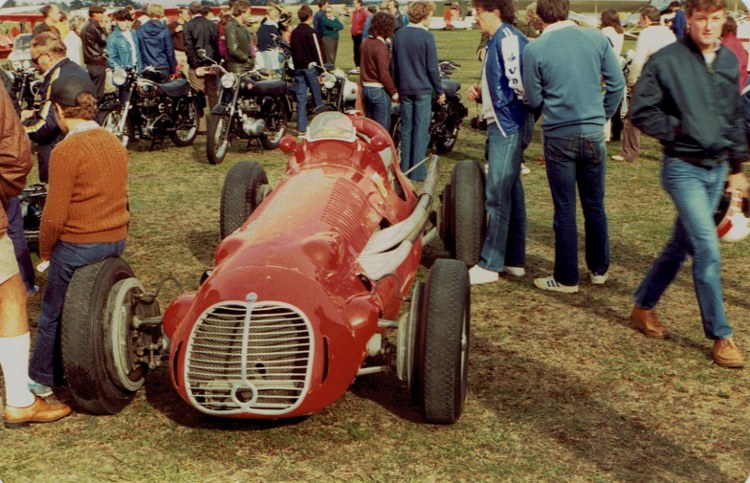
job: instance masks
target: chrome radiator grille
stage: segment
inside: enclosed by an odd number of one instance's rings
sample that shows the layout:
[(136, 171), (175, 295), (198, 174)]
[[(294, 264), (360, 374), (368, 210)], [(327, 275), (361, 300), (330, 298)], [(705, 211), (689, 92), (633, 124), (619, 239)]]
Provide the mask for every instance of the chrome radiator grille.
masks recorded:
[(196, 323), (191, 334), (186, 354), (185, 372), (188, 395), (198, 409), (209, 414), (223, 415), (245, 413), (280, 415), (291, 411), (300, 404), (309, 386), (314, 351), (311, 326), (304, 314), (296, 307), (280, 302), (243, 303), (234, 301), (217, 304), (205, 312)]

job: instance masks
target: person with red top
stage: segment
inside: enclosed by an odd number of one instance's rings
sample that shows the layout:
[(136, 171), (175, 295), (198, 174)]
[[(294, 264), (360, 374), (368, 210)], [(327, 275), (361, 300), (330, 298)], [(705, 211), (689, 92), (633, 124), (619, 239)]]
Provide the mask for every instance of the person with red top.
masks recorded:
[(748, 77), (748, 53), (737, 36), (737, 25), (735, 20), (729, 15), (726, 22), (723, 27), (722, 32), (721, 43), (731, 51), (732, 51), (737, 58), (739, 66), (739, 86), (740, 92), (745, 87)]
[(94, 121), (97, 111), (96, 88), (90, 80), (80, 77), (59, 78), (52, 83), (50, 98), (54, 105), (59, 126), (66, 136), (53, 150), (51, 159), (48, 194), (40, 226), (39, 253), (42, 264), (49, 261), (49, 270), (35, 344), (29, 371), (30, 382), (29, 387), (36, 395), (51, 394), (51, 386), (60, 385), (62, 376), (57, 349), (63, 304), (69, 283), (76, 269), (110, 257), (121, 255), (124, 249), (130, 215), (127, 208), (127, 151), (115, 136), (103, 129)]
[(369, 37), (362, 43), (361, 52), (361, 76), (363, 99), (366, 116), (381, 124), (385, 129), (389, 131), (392, 103), (399, 100), (397, 89), (390, 73), (390, 55), (386, 41), (392, 36), (395, 29), (395, 18), (387, 12), (378, 12), (373, 16), (369, 31)]
[(353, 8), (351, 16), (351, 28), (350, 30), (353, 43), (353, 49), (354, 61), (356, 68), (360, 68), (361, 56), (360, 50), (363, 40), (363, 30), (369, 14), (368, 10), (363, 7), (362, 0), (353, 0)]

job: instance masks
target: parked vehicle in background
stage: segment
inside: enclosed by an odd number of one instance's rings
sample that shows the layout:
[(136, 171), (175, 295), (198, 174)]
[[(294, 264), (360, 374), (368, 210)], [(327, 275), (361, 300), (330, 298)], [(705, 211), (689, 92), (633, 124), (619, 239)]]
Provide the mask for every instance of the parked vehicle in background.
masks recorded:
[(103, 102), (99, 109), (100, 125), (118, 137), (126, 148), (137, 138), (151, 141), (151, 148), (158, 142), (162, 142), (164, 137), (169, 137), (174, 144), (181, 147), (191, 145), (198, 133), (199, 121), (202, 111), (199, 107), (199, 99), (186, 79), (181, 78), (165, 83), (159, 83), (154, 80), (158, 78), (158, 73), (148, 68), (140, 75), (132, 68), (118, 68), (113, 71), (113, 83), (120, 89), (118, 98)]

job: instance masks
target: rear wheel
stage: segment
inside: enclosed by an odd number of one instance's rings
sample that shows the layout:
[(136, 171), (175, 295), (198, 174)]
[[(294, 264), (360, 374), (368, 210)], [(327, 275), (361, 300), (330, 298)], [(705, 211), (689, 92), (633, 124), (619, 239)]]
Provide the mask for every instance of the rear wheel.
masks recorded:
[(289, 114), (282, 104), (281, 99), (277, 102), (274, 102), (271, 112), (266, 117), (266, 128), (261, 135), (261, 142), (265, 150), (272, 150), (278, 148), (282, 137), (286, 134)]
[(210, 164), (219, 164), (223, 162), (230, 145), (230, 139), (231, 119), (229, 114), (210, 114), (207, 126), (207, 156)]
[(139, 360), (137, 352), (153, 341), (149, 336), (144, 342), (141, 335), (131, 328), (132, 316), (137, 315), (142, 318), (159, 314), (156, 302), (148, 306), (136, 303), (135, 296), (142, 292), (142, 287), (133, 277), (132, 269), (122, 258), (112, 257), (80, 268), (73, 275), (66, 294), (62, 318), (61, 345), (64, 374), (77, 405), (92, 414), (116, 414), (130, 402), (143, 383), (148, 367)]
[(249, 161), (239, 161), (228, 172), (222, 189), (220, 223), (220, 235), (222, 240), (241, 226), (267, 195), (270, 191), (267, 175), (258, 163)]
[(443, 208), (443, 214), (447, 217), (446, 226), (447, 233), (446, 238), (452, 241), (449, 248), (452, 257), (462, 261), (468, 266), (473, 266), (479, 261), (486, 225), (485, 202), (485, 177), (482, 165), (478, 161), (467, 160), (458, 162), (454, 167), (451, 176), (451, 193), (443, 202), (448, 204)]
[(126, 117), (124, 127), (121, 128), (121, 124), (123, 112), (120, 110), (111, 110), (106, 113), (103, 118), (101, 124), (102, 128), (110, 132), (117, 137), (125, 148), (127, 149), (133, 140), (134, 136), (134, 129), (132, 124), (131, 117)]
[(197, 135), (199, 127), (199, 121), (197, 101), (193, 98), (188, 98), (178, 111), (175, 123), (175, 131), (170, 134), (170, 138), (175, 145), (182, 147), (191, 145), (194, 141)]
[(457, 140), (459, 128), (458, 124), (451, 127), (446, 125), (445, 133), (441, 135), (434, 138), (434, 143), (435, 151), (440, 154), (444, 154), (452, 151), (455, 146)]
[(424, 295), (417, 334), (417, 345), (415, 351), (416, 366), (415, 371), (418, 376), (415, 380), (416, 388), (413, 387), (413, 393), (422, 400), (426, 422), (442, 424), (451, 424), (457, 421), (463, 410), (468, 384), (468, 361), (470, 330), (470, 299), (468, 271), (465, 265), (456, 260), (440, 259), (430, 269), (424, 289)]

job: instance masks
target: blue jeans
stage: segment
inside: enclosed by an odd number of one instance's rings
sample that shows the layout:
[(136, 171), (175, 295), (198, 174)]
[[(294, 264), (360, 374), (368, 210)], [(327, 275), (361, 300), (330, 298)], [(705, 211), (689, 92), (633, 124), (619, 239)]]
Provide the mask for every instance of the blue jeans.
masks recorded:
[(724, 307), (720, 277), (721, 268), (719, 242), (713, 215), (722, 195), (728, 168), (726, 162), (709, 170), (675, 158), (664, 156), (660, 182), (674, 202), (677, 212), (677, 216), (672, 237), (657, 258), (634, 294), (634, 303), (641, 308), (650, 309), (654, 308), (665, 290), (675, 277), (688, 254), (693, 257), (692, 271), (694, 288), (700, 309), (705, 336), (713, 340), (732, 336), (732, 330), (728, 323)]
[(505, 265), (522, 268), (525, 264), (526, 218), (524, 192), (520, 175), (520, 166), (522, 162), (521, 138), (522, 134), (518, 132), (505, 137), (500, 131), (496, 123), (492, 122), (488, 126), (488, 153), (489, 167), (486, 188), (486, 199), (485, 204), (489, 217), (489, 221), (485, 239), (482, 248), (479, 265), (483, 268), (497, 272), (502, 272)]
[(544, 137), (544, 154), (546, 162), (546, 170), (554, 205), (555, 260), (554, 277), (557, 282), (566, 285), (577, 285), (579, 281), (576, 210), (576, 187), (577, 185), (585, 222), (585, 252), (587, 268), (595, 274), (603, 274), (608, 271), (610, 260), (607, 217), (604, 206), (606, 159), (606, 149), (602, 132), (556, 138)]
[[(425, 158), (430, 139), (429, 132), (429, 127), (431, 115), (431, 106), (432, 98), (431, 94), (412, 96), (404, 96), (400, 98), (401, 134), (401, 159), (400, 164), (401, 170), (405, 172)], [(424, 181), (426, 174), (426, 163), (410, 173), (409, 178), (414, 181)]]
[(307, 132), (307, 110), (308, 88), (312, 94), (314, 107), (322, 105), (322, 94), (320, 86), (317, 79), (317, 73), (315, 69), (295, 69), (294, 74), (294, 87), (297, 105), (297, 132)]
[(62, 368), (60, 363), (59, 342), (59, 325), (62, 317), (63, 305), (68, 286), (75, 270), (83, 266), (91, 264), (109, 257), (120, 256), (125, 248), (125, 240), (117, 242), (88, 244), (81, 244), (58, 241), (52, 252), (46, 286), (43, 298), (42, 313), (38, 321), (37, 334), (29, 370), (29, 377), (37, 382), (50, 386), (59, 386), (62, 382)]
[(383, 87), (377, 87), (363, 86), (363, 103), (365, 108), (366, 116), (382, 125), (387, 130), (389, 130), (392, 107), (391, 98)]
[(19, 271), (27, 291), (28, 292), (34, 289), (35, 283), (35, 273), (30, 254), (29, 246), (25, 237), (23, 219), (20, 202), (17, 196), (10, 198), (6, 209), (6, 213), (8, 220), (8, 225), (7, 234), (13, 243), (15, 255), (19, 267)]

